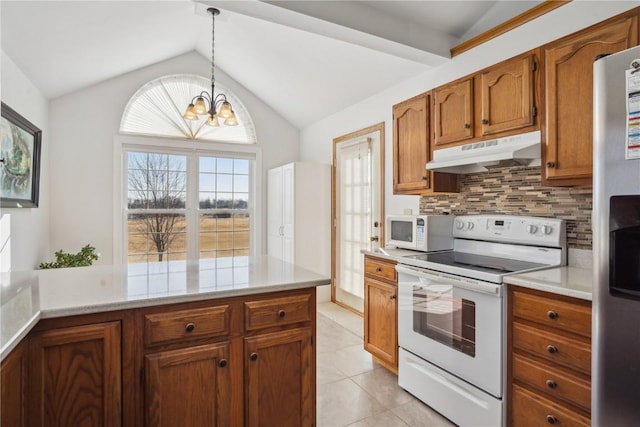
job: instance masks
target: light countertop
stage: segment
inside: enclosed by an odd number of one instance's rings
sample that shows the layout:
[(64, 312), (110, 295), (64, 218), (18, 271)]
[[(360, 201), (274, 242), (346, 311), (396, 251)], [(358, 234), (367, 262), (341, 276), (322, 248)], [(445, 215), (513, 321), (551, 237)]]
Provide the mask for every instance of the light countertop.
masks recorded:
[(554, 268), (513, 275), (507, 275), (504, 279), (505, 283), (577, 298), (592, 301), (592, 290), (593, 274), (592, 269), (572, 267), (559, 267)]
[(198, 261), (176, 261), (159, 263), (99, 266), (3, 273), (0, 278), (0, 361), (26, 336), (40, 318), (51, 318), (135, 308), (149, 306), (247, 295), (312, 287), (330, 284), (329, 278), (271, 257), (262, 256), (209, 259)]
[(387, 259), (393, 261), (397, 261), (400, 257), (420, 254), (424, 252), (421, 252), (412, 250), (395, 248), (388, 248), (379, 248), (370, 250), (362, 249), (360, 252), (363, 254), (373, 256), (380, 258)]

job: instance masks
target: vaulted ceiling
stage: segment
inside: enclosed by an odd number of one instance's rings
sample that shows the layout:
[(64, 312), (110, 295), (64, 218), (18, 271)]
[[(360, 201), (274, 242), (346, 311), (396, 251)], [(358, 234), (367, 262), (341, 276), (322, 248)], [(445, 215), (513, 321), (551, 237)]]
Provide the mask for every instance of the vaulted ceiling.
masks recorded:
[(454, 46), (536, 5), (541, 1), (494, 0), (490, 1), (459, 0), (453, 1), (270, 1), (248, 0), (218, 1), (97, 1), (16, 1), (2, 0), (0, 6), (2, 49), (40, 90), (47, 98), (52, 99), (116, 76), (195, 50), (209, 60), (211, 51), (211, 19), (205, 8), (213, 6), (222, 10), (216, 21), (215, 65), (260, 98), (296, 127), (301, 128), (449, 60), (449, 50)]

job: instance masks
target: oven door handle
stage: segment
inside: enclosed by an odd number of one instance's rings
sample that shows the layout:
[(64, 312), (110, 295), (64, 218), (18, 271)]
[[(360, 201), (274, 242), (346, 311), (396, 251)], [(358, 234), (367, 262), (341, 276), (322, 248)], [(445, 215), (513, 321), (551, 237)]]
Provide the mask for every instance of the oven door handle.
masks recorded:
[(501, 296), (502, 286), (499, 284), (494, 284), (478, 281), (473, 281), (470, 283), (466, 280), (444, 275), (437, 273), (433, 273), (427, 270), (397, 264), (396, 269), (397, 273), (405, 274), (424, 279), (441, 284), (451, 285), (450, 286), (464, 289), (475, 292), (496, 296)]

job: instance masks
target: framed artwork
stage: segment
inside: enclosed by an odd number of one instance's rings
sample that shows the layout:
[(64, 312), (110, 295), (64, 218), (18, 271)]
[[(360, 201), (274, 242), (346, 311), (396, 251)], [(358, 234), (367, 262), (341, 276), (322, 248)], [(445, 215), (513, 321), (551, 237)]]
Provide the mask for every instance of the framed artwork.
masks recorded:
[(41, 142), (42, 131), (5, 104), (1, 102), (0, 133), (0, 208), (29, 208), (38, 207)]

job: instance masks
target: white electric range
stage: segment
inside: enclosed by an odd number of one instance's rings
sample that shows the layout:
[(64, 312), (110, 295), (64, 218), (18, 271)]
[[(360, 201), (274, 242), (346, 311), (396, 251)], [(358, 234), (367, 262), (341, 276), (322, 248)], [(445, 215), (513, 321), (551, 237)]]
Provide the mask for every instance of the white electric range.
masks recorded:
[(504, 362), (506, 318), (503, 278), (507, 275), (566, 265), (566, 232), (564, 220), (547, 218), (500, 215), (471, 215), (455, 217), (452, 233), (454, 240), (453, 250), (419, 254), (403, 257), (398, 260), (398, 296), (399, 385), (457, 424), (463, 426), (504, 426), (505, 405), (503, 405), (505, 373)]

